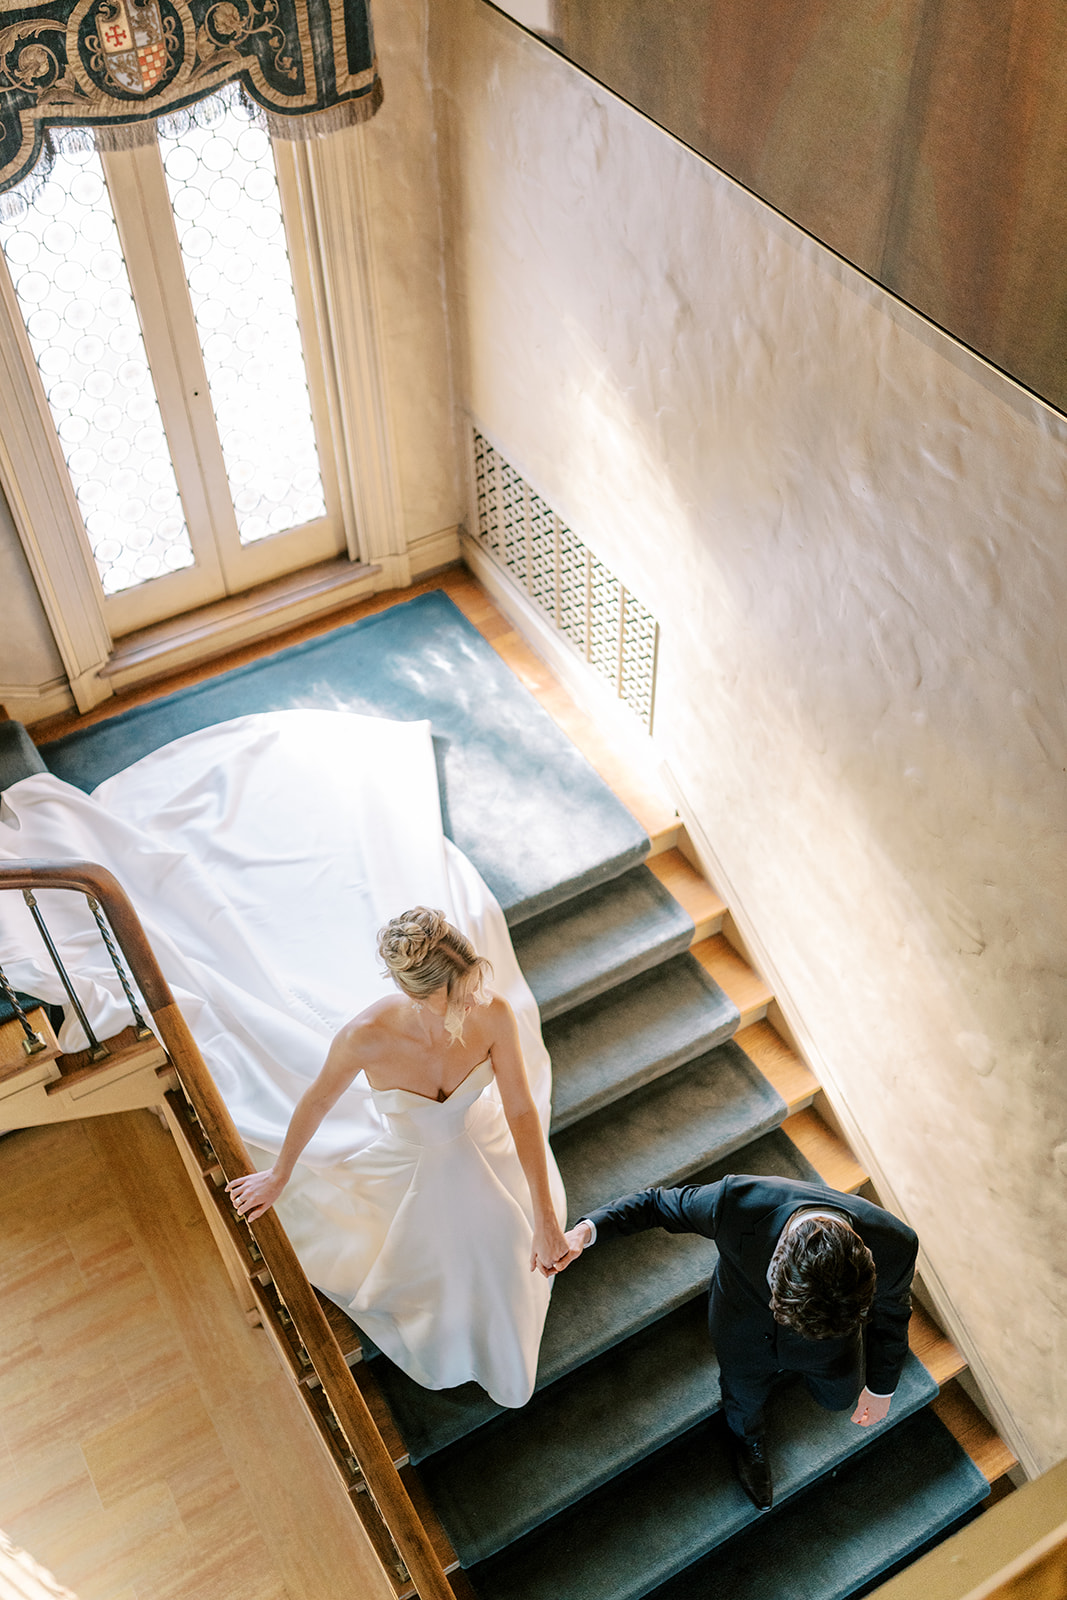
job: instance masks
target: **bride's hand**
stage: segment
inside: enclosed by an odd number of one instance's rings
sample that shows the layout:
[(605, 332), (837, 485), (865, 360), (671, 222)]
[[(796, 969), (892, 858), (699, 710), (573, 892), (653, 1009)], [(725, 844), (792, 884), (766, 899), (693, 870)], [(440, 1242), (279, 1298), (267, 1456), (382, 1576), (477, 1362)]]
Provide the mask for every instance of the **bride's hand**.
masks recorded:
[(545, 1219), (535, 1228), (530, 1263), (530, 1271), (539, 1270), (546, 1277), (552, 1277), (557, 1269), (557, 1264), (565, 1261), (569, 1253), (568, 1244), (557, 1220), (554, 1215)]
[(255, 1220), (273, 1206), (285, 1188), (285, 1184), (272, 1168), (233, 1180), (226, 1185), (226, 1190), (240, 1215), (250, 1222)]

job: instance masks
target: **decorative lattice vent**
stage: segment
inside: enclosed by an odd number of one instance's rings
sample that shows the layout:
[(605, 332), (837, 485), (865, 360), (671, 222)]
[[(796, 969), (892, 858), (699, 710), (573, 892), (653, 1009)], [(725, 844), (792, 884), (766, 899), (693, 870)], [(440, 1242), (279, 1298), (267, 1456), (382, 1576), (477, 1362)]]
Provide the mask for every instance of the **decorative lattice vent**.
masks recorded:
[(579, 653), (612, 684), (617, 694), (652, 731), (659, 627), (654, 618), (486, 440), (475, 430), (473, 435), (479, 542)]

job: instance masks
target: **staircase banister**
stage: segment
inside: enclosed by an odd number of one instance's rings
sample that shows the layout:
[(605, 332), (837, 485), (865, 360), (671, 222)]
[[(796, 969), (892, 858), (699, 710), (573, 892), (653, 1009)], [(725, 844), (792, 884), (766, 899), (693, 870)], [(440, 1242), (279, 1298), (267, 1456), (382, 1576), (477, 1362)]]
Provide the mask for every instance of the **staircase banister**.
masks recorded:
[(24, 859), (19, 861), (0, 863), (0, 889), (35, 890), (45, 888), (64, 889), (92, 896), (102, 905), (113, 928), (148, 1007), (152, 1011), (173, 1004), (173, 995), (159, 966), (136, 912), (119, 882), (107, 868), (89, 861)]
[[(290, 1314), (325, 1393), (354, 1454), (368, 1490), (422, 1600), (454, 1600), (453, 1590), (328, 1322), (276, 1213), (272, 1209), (249, 1225), (277, 1289)], [(159, 965), (137, 913), (120, 883), (108, 869), (87, 861), (26, 860), (0, 863), (0, 889), (63, 889), (93, 896), (103, 907), (128, 965), (158, 1028), (158, 1032), (227, 1180), (255, 1171), (242, 1140)]]

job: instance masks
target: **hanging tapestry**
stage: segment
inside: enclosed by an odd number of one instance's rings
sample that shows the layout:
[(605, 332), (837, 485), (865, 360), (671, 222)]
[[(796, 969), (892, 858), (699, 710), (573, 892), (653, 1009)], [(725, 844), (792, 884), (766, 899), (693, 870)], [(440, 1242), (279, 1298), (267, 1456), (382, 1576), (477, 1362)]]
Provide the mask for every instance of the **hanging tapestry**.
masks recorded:
[(191, 104), (237, 78), (246, 94), (268, 112), (272, 132), (297, 139), (371, 116), (381, 100), (367, 0), (48, 0), (33, 5), (0, 0), (0, 191), (19, 181), (36, 164), (48, 128), (68, 126), (129, 126)]

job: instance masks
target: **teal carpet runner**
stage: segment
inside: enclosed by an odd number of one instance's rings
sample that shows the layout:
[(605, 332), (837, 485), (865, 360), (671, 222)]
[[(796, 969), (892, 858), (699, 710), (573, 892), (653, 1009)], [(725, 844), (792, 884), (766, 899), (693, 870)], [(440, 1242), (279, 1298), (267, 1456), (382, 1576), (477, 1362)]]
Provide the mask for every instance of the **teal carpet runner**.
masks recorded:
[(476, 864), (514, 924), (588, 887), (612, 878), (641, 860), (649, 847), (641, 829), (532, 696), (443, 592), (433, 591), (310, 641), (281, 651), (45, 745), (40, 753), (53, 773), (86, 790), (155, 749), (187, 733), (249, 713), (294, 708), (339, 709), (405, 721), (429, 719), (434, 730), (445, 832)]

